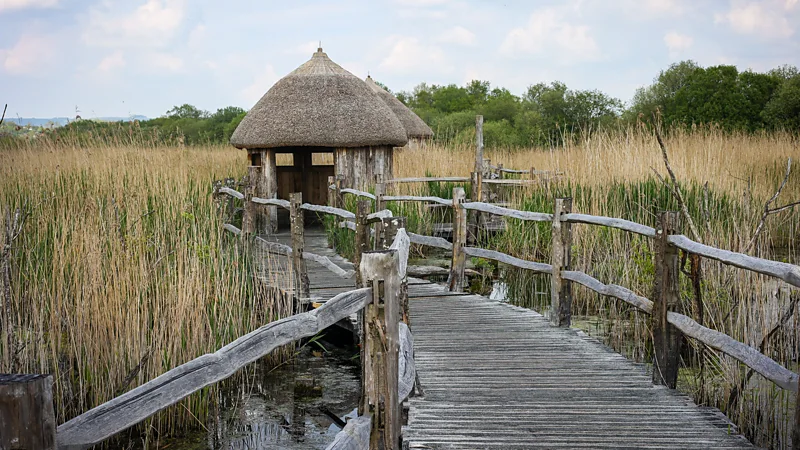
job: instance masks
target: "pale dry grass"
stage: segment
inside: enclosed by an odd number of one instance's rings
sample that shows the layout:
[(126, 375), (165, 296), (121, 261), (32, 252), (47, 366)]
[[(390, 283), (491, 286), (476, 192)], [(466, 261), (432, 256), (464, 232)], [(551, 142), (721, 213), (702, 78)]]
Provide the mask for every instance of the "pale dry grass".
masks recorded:
[[(58, 419), (60, 423), (180, 364), (207, 353), (268, 322), (292, 314), (291, 300), (277, 298), (253, 282), (253, 269), (244, 249), (222, 229), (222, 221), (212, 194), (212, 180), (243, 174), (247, 163), (243, 152), (224, 145), (189, 148), (131, 145), (84, 148), (33, 144), (21, 149), (0, 150), (0, 208), (20, 208), (29, 212), (24, 228), (13, 247), (11, 317), (9, 345), (0, 346), (0, 372), (23, 373), (53, 373)], [(202, 391), (149, 420), (146, 429), (168, 432), (201, 427), (215, 398), (213, 388)]]

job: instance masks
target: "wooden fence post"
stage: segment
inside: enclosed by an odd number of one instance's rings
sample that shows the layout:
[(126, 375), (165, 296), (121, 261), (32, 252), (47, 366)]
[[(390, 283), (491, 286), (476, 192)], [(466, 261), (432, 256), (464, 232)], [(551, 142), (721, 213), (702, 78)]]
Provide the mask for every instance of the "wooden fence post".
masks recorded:
[[(327, 190), (328, 206), (339, 208), (338, 204), (336, 202), (337, 198), (336, 191), (336, 180), (335, 176), (329, 176), (327, 183)], [(331, 189), (332, 185), (334, 189)]]
[(337, 175), (335, 183), (336, 187), (335, 193), (336, 197), (336, 203), (337, 207), (342, 209), (346, 209), (345, 206), (344, 195), (342, 192), (344, 185), (344, 175)]
[[(478, 241), (477, 240), (480, 227), (481, 216), (480, 212), (474, 210), (470, 211), (466, 211), (469, 217), (468, 223), (469, 222), (467, 238), (467, 242), (471, 245)], [(481, 202), (483, 198), (482, 173), (478, 172), (471, 172), (471, 184), (472, 188), (471, 197), (471, 202)]]
[[(369, 228), (367, 223), (367, 219), (372, 203), (368, 200), (359, 200), (357, 203), (357, 208), (355, 222), (356, 223), (354, 256), (353, 263), (356, 268), (360, 267), (363, 253), (368, 250), (369, 236)], [(365, 280), (361, 279), (360, 271), (356, 270), (356, 285), (363, 288)]]
[(667, 322), (667, 315), (669, 311), (676, 309), (680, 301), (679, 270), (679, 253), (677, 248), (668, 242), (668, 235), (680, 234), (680, 214), (672, 210), (659, 213), (656, 229), (656, 237), (654, 241), (654, 254), (655, 276), (651, 329), (653, 334), (653, 384), (665, 385), (672, 389), (676, 388), (678, 374), (680, 353), (683, 340), (683, 335), (673, 326)]
[(359, 271), (364, 282), (372, 288), (373, 302), (363, 310), (362, 359), (362, 398), (359, 404), (359, 416), (368, 413), (372, 414), (372, 428), (370, 438), (370, 449), (398, 450), (401, 445), (401, 410), (398, 394), (399, 320), (399, 303), (398, 294), (400, 287), (399, 264), (399, 253), (394, 250), (363, 253)]
[(292, 266), (295, 280), (295, 295), (298, 301), (310, 298), (310, 286), (306, 263), (303, 258), (304, 244), (304, 211), (300, 208), (303, 202), (302, 197), (302, 193), (290, 193), (290, 218), (292, 253)]
[(56, 425), (52, 394), (52, 375), (17, 375), (0, 374), (0, 449), (35, 449), (54, 450), (56, 446)]
[(798, 390), (796, 399), (795, 422), (792, 435), (792, 446), (793, 450), (800, 450), (800, 380), (798, 380)]
[(466, 260), (466, 256), (463, 250), (466, 244), (466, 236), (467, 232), (466, 215), (467, 211), (461, 206), (465, 198), (465, 193), (463, 188), (457, 187), (453, 189), (453, 249), (450, 273), (448, 281), (448, 287), (451, 292), (462, 292), (464, 287), (464, 275)]
[(483, 132), (483, 115), (476, 115), (476, 153), (475, 166), (474, 171), (482, 173), (485, 169), (484, 164), (483, 153), (484, 149)]
[(502, 180), (504, 178), (503, 165), (502, 163), (498, 163), (497, 170), (497, 178)]
[(572, 291), (570, 282), (562, 278), (562, 271), (571, 269), (571, 247), (572, 239), (571, 224), (562, 220), (562, 215), (571, 213), (572, 203), (572, 198), (557, 198), (555, 202), (552, 227), (552, 237), (551, 260), (552, 267), (551, 286), (551, 315), (550, 320), (553, 325), (561, 327), (570, 327), (571, 320)]
[[(383, 248), (386, 249), (393, 243), (399, 229), (406, 229), (406, 217), (393, 217), (391, 218), (383, 219), (383, 229), (384, 231)], [(399, 299), (401, 320), (408, 325), (410, 324), (409, 317), (408, 290), (408, 279), (407, 275), (401, 279), (399, 295)]]
[[(385, 203), (383, 200), (383, 196), (385, 193), (385, 187), (382, 174), (377, 174), (378, 182), (375, 186), (375, 195), (376, 199), (375, 204), (375, 212), (385, 209)], [(375, 223), (375, 228), (374, 248), (375, 250), (384, 248), (386, 242), (384, 237), (383, 228), (384, 224), (382, 220)], [(389, 240), (389, 245), (392, 243)]]
[[(252, 198), (254, 195), (255, 187), (253, 178), (248, 178), (248, 184), (244, 190), (243, 208), (242, 227), (243, 236), (249, 236), (255, 232), (256, 216), (256, 204), (252, 202)], [(248, 171), (252, 174), (252, 170)], [(253, 167), (249, 168), (253, 170)]]

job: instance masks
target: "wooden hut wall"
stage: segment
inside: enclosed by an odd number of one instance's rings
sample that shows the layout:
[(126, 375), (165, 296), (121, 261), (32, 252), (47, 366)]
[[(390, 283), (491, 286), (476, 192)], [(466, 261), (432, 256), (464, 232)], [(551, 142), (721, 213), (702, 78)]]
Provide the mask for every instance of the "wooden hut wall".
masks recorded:
[(393, 146), (376, 146), (374, 147), (340, 148), (336, 149), (334, 161), (337, 176), (344, 176), (344, 187), (367, 190), (377, 182), (378, 175), (382, 174), (384, 179), (391, 179), (393, 175)]

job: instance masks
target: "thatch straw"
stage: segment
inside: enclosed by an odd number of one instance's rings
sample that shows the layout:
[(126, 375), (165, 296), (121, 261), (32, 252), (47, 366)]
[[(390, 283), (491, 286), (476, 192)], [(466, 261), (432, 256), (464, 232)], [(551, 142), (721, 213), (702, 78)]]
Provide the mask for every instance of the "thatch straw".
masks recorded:
[(365, 80), (370, 87), (392, 111), (400, 121), (407, 133), (408, 138), (430, 138), (434, 134), (431, 128), (419, 117), (389, 92), (380, 86), (369, 76)]
[(239, 148), (267, 148), (301, 146), (334, 147), (359, 147), (384, 145), (403, 146), (407, 143), (406, 131), (391, 109), (373, 93), (367, 84), (332, 61), (320, 48), (310, 60), (276, 83), (249, 112), (232, 135), (231, 144)]

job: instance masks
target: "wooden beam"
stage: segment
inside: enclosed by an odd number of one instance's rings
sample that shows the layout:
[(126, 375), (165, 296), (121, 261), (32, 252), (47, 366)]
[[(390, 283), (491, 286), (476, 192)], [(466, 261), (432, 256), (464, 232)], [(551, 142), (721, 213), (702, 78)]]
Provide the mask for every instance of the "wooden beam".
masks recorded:
[(336, 208), (340, 207), (336, 202), (337, 198), (336, 187), (336, 176), (329, 176), (327, 182), (328, 189), (326, 189), (328, 198), (327, 201), (327, 205)]
[[(477, 210), (465, 211), (468, 216), (468, 227), (467, 242), (469, 245), (473, 245), (477, 242), (480, 219), (480, 212)], [(482, 198), (482, 172), (471, 172), (471, 198), (473, 202), (481, 202)]]
[[(262, 166), (261, 175), (262, 179), (260, 183), (261, 189), (255, 196), (268, 199), (277, 199), (277, 174), (276, 153), (274, 149), (263, 149), (261, 152), (261, 160)], [(263, 220), (263, 231), (268, 234), (273, 233), (277, 231), (277, 207), (273, 205), (265, 206), (265, 212)]]
[(483, 173), (484, 169), (484, 160), (483, 156), (484, 148), (483, 129), (483, 125), (484, 119), (482, 115), (476, 115), (476, 148), (475, 163), (474, 172)]
[(250, 175), (248, 179), (249, 180), (248, 184), (245, 188), (243, 204), (242, 232), (245, 237), (254, 234), (256, 227), (256, 214), (257, 214), (255, 205), (252, 201), (255, 189), (253, 175), (254, 173), (252, 165), (249, 171)]
[[(383, 199), (385, 192), (385, 186), (382, 175), (378, 175), (379, 181), (375, 186), (375, 209), (376, 213), (385, 210), (385, 202)], [(386, 240), (383, 232), (384, 220), (375, 223), (375, 231), (374, 250), (385, 248)]]
[(363, 322), (362, 349), (366, 349), (362, 382), (364, 395), (360, 407), (360, 415), (369, 414), (373, 417), (370, 444), (371, 449), (399, 450), (401, 434), (401, 412), (398, 392), (399, 324), (400, 315), (398, 294), (401, 285), (399, 252), (394, 249), (364, 253), (359, 267), (362, 280), (372, 287), (373, 302), (364, 309)]
[(453, 188), (453, 213), (454, 217), (453, 228), (453, 246), (450, 275), (448, 281), (448, 287), (451, 292), (462, 292), (464, 288), (464, 271), (466, 263), (466, 255), (463, 250), (466, 245), (467, 223), (466, 210), (462, 207), (465, 197), (464, 189), (460, 187)]
[(52, 387), (53, 381), (51, 375), (32, 375), (0, 374), (0, 449), (33, 449), (54, 450), (56, 446), (56, 424), (53, 404)]
[[(371, 202), (367, 200), (359, 200), (357, 203), (357, 211), (355, 217), (355, 241), (354, 258), (353, 263), (356, 268), (360, 267), (362, 255), (368, 249), (369, 237), (369, 230), (367, 222), (367, 217), (371, 207)], [(360, 287), (365, 286), (364, 281), (360, 275), (360, 271), (356, 270), (356, 285)]]
[(572, 238), (571, 225), (563, 220), (563, 216), (571, 212), (572, 204), (572, 198), (557, 198), (555, 203), (552, 226), (552, 238), (551, 261), (552, 268), (551, 287), (551, 315), (550, 320), (553, 325), (561, 327), (570, 327), (571, 321), (572, 287), (568, 280), (563, 279), (562, 272), (571, 270), (571, 250)]
[(683, 335), (668, 322), (668, 313), (676, 309), (680, 301), (679, 270), (678, 248), (670, 244), (668, 240), (669, 235), (680, 233), (680, 216), (677, 211), (660, 212), (657, 220), (656, 237), (654, 244), (654, 258), (655, 272), (653, 302), (654, 302), (651, 321), (651, 327), (653, 335), (653, 383), (661, 385), (665, 385), (672, 389), (676, 389), (678, 373), (680, 353), (683, 340)]
[(292, 250), (292, 264), (294, 276), (295, 288), (295, 298), (301, 301), (310, 297), (310, 285), (307, 267), (304, 257), (304, 213), (300, 207), (303, 203), (303, 197), (302, 193), (290, 193), (290, 219)]

